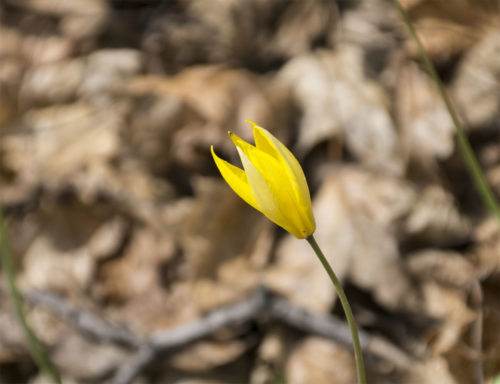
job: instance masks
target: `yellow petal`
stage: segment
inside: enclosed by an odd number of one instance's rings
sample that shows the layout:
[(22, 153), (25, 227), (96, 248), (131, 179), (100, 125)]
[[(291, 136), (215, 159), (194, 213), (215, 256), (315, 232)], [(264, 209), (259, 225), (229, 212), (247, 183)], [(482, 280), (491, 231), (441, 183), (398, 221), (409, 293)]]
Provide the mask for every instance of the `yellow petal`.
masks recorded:
[(289, 175), (290, 179), (296, 181), (294, 187), (297, 188), (296, 192), (299, 198), (307, 197), (310, 199), (310, 195), (304, 173), (299, 163), (292, 153), (275, 137), (270, 132), (254, 123), (250, 122), (253, 126), (254, 136), (257, 149), (261, 148), (279, 161), (282, 162), (290, 173)]
[[(255, 123), (249, 120), (245, 120), (252, 125), (256, 149), (257, 148), (270, 155), (278, 160), (278, 152), (276, 148), (273, 144), (271, 140), (264, 135), (262, 131), (263, 128), (260, 127)], [(259, 128), (262, 130), (257, 129)]]
[(249, 183), (246, 175), (244, 171), (237, 167), (220, 158), (216, 155), (212, 145), (211, 152), (215, 162), (220, 172), (224, 179), (231, 188), (246, 202), (257, 210), (261, 211), (261, 209), (257, 203), (251, 191)]
[(269, 183), (279, 179), (280, 183), (280, 189), (289, 191), (292, 187), (288, 178), (282, 174), (286, 171), (282, 168), (284, 164), (281, 164), (280, 161), (269, 154), (254, 146), (246, 142), (230, 131), (229, 136), (237, 148), (241, 149), (248, 159), (259, 171)]
[(314, 233), (315, 223), (311, 205), (310, 194), (303, 171), (298, 161), (288, 149), (281, 142), (265, 129), (249, 121), (252, 125), (257, 149), (260, 149), (278, 160), (282, 165), (287, 177), (291, 183), (295, 196), (297, 205), (296, 209), (299, 213), (303, 213), (302, 221), (308, 222), (309, 230)]
[(212, 150), (215, 161), (223, 176), (230, 186), (248, 203), (261, 212), (274, 222), (298, 238), (305, 238), (313, 233), (315, 229), (314, 217), (312, 211), (308, 187), (302, 170), (298, 162), (287, 148), (266, 130), (252, 123), (256, 145), (251, 145), (232, 133), (230, 136), (238, 151), (244, 171), (218, 158)]
[[(304, 237), (303, 231), (304, 221), (309, 222), (298, 206), (298, 201), (293, 188), (293, 181), (289, 176), (290, 171), (285, 168), (286, 164), (267, 153), (246, 142), (233, 133), (229, 133), (231, 138), (237, 148), (251, 187), (252, 192), (257, 203), (262, 208), (259, 210), (274, 222), (293, 234), (298, 237)], [(271, 146), (268, 150), (276, 152)], [(311, 226), (307, 224), (307, 229)]]
[(237, 145), (237, 149), (248, 179), (252, 193), (260, 209), (258, 209), (272, 221), (281, 226), (286, 230), (294, 234), (297, 233), (297, 229), (293, 225), (290, 220), (286, 218), (280, 208), (280, 202), (277, 198), (275, 190), (272, 189), (273, 185), (268, 182), (264, 176), (254, 164), (250, 160), (243, 149)]

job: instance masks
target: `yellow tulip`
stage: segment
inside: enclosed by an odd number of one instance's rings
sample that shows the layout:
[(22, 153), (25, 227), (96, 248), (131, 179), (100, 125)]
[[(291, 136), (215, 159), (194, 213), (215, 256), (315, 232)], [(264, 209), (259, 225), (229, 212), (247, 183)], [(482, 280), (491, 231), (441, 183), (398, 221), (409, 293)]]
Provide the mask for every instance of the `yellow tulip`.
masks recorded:
[(230, 187), (247, 203), (262, 213), (272, 221), (298, 238), (308, 238), (315, 230), (315, 221), (312, 211), (310, 195), (306, 180), (300, 164), (290, 151), (268, 131), (252, 122), (248, 121), (253, 127), (255, 146), (246, 142), (231, 132), (228, 133), (238, 151), (244, 170), (237, 167), (218, 157), (211, 146), (211, 151), (216, 164), (223, 177)]

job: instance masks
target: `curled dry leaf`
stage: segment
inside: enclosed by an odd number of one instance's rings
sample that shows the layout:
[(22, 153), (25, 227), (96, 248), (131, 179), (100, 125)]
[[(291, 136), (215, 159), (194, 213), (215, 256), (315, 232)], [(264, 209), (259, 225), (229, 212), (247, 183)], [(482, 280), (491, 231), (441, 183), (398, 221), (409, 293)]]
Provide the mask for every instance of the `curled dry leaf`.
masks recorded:
[(290, 91), (294, 100), (302, 111), (297, 147), (300, 152), (304, 153), (323, 140), (339, 136), (344, 139), (348, 149), (360, 162), (368, 167), (394, 173), (400, 173), (402, 169), (399, 141), (387, 108), (387, 96), (382, 88), (376, 83), (365, 77), (363, 70), (362, 52), (360, 48), (344, 45), (333, 51), (322, 51), (314, 54), (301, 56), (290, 61), (279, 74), (280, 80)]

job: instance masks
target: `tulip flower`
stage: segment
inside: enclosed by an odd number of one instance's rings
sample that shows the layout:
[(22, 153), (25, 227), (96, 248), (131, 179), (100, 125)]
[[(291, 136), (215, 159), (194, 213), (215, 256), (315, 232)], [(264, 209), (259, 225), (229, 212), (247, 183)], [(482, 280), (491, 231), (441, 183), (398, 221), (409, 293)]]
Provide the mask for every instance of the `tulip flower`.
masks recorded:
[(262, 213), (272, 221), (292, 234), (296, 237), (301, 239), (309, 237), (315, 230), (315, 221), (312, 211), (310, 195), (306, 180), (300, 164), (290, 151), (281, 142), (265, 129), (249, 121), (253, 127), (255, 146), (246, 142), (229, 131), (229, 135), (236, 147), (243, 166), (243, 170), (218, 157), (215, 153), (212, 145), (211, 151), (216, 164), (227, 184), (247, 203)]
[(253, 127), (255, 146), (248, 143), (229, 131), (229, 135), (235, 145), (242, 163), (243, 170), (216, 156), (212, 145), (211, 152), (216, 164), (223, 177), (230, 187), (247, 203), (262, 213), (272, 221), (286, 230), (299, 239), (306, 239), (311, 246), (330, 278), (337, 291), (339, 299), (344, 310), (352, 336), (356, 366), (358, 377), (358, 384), (366, 384), (364, 365), (360, 342), (354, 317), (346, 295), (341, 284), (313, 236), (315, 229), (315, 221), (312, 211), (310, 196), (306, 180), (300, 164), (288, 149), (268, 131), (249, 120)]

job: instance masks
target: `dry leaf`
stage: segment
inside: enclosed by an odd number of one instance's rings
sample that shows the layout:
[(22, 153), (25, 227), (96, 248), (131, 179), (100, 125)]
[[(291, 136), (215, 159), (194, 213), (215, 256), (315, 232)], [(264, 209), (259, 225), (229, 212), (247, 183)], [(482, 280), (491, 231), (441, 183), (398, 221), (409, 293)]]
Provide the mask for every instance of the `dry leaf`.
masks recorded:
[(408, 256), (407, 266), (414, 275), (422, 279), (428, 279), (446, 285), (458, 288), (465, 288), (473, 283), (477, 277), (477, 272), (469, 260), (459, 253), (449, 251), (429, 250), (424, 250)]
[(177, 354), (169, 360), (173, 367), (187, 371), (194, 372), (199, 372), (208, 371), (222, 365), (230, 363), (242, 355), (248, 348), (247, 342), (240, 340), (226, 341), (222, 343), (214, 342), (200, 342)]
[(454, 244), (463, 240), (470, 236), (471, 226), (470, 221), (459, 212), (454, 202), (453, 196), (437, 185), (429, 185), (420, 193), (416, 202), (411, 212), (405, 222), (404, 229), (408, 236), (437, 244)]
[(344, 137), (347, 148), (360, 162), (368, 167), (399, 174), (402, 170), (399, 141), (387, 108), (387, 96), (378, 84), (366, 78), (363, 72), (362, 51), (354, 46), (342, 45), (335, 51), (323, 51), (310, 55), (298, 57), (292, 60), (284, 67), (279, 75), (284, 86), (289, 88), (293, 98), (301, 110), (303, 116), (300, 122), (298, 144), (299, 152), (305, 153), (320, 141), (338, 136)]
[(291, 384), (305, 384), (309, 383), (326, 384), (350, 384), (356, 381), (356, 374), (353, 354), (350, 350), (331, 341), (311, 337), (306, 339), (294, 347), (286, 364), (286, 374), (287, 382)]
[(411, 159), (415, 159), (428, 166), (435, 165), (435, 159), (444, 159), (451, 155), (454, 148), (454, 126), (434, 83), (428, 75), (423, 72), (415, 65), (410, 63), (399, 71), (396, 105), (399, 123), (401, 127), (404, 146)]
[(500, 33), (497, 28), (486, 33), (482, 39), (467, 54), (463, 61), (460, 63), (455, 80), (452, 85), (452, 91), (460, 112), (464, 115), (468, 128), (479, 129), (492, 123), (499, 117), (500, 101), (500, 97), (498, 94), (498, 85), (500, 81)]

